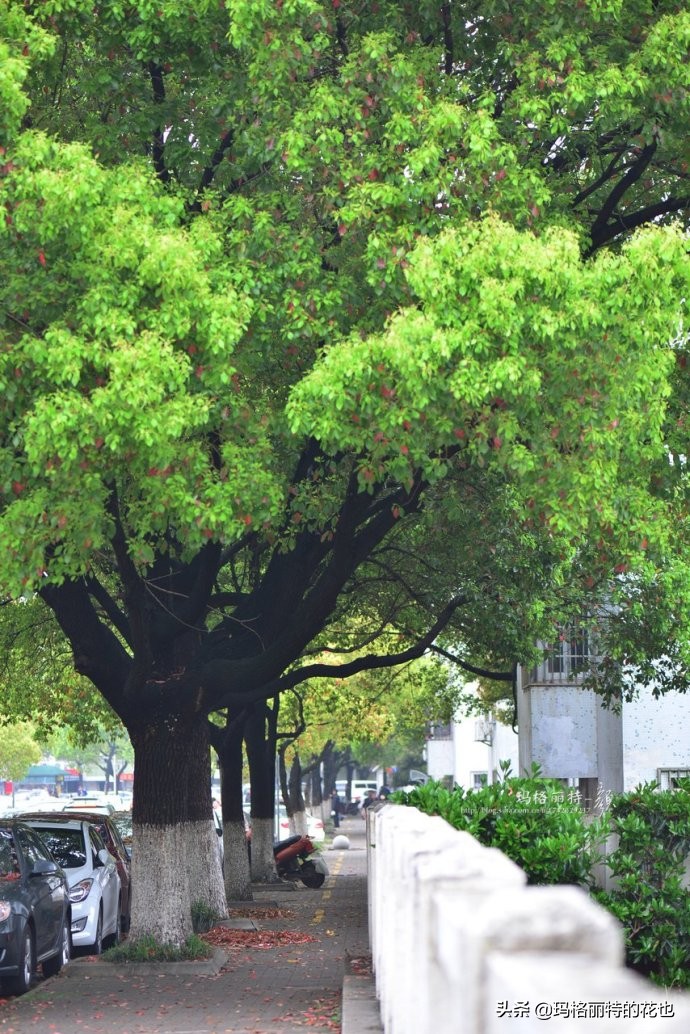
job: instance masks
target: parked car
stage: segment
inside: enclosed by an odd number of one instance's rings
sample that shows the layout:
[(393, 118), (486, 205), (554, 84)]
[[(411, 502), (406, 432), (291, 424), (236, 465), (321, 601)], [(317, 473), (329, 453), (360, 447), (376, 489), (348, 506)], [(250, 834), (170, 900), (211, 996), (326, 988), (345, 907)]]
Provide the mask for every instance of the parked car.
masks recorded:
[(99, 814), (111, 815), (116, 809), (115, 804), (100, 797), (92, 797), (84, 796), (69, 799), (63, 803), (62, 810), (66, 812), (79, 811), (87, 811)]
[[(124, 933), (129, 930), (131, 914), (131, 865), (130, 852), (124, 842), (117, 824), (112, 816), (88, 809), (77, 812), (69, 812), (69, 817), (88, 822), (96, 828), (100, 834), (107, 850), (115, 860), (120, 881), (120, 905), (121, 909), (120, 922), (120, 932)], [(56, 817), (51, 813), (29, 812), (23, 814), (23, 821), (39, 821), (45, 819), (51, 821)], [(127, 812), (130, 822), (131, 830), (131, 813)]]
[(100, 834), (93, 824), (78, 817), (69, 817), (64, 814), (46, 815), (37, 819), (25, 817), (24, 821), (36, 832), (67, 875), (72, 913), (71, 934), (74, 947), (86, 948), (92, 954), (101, 954), (105, 940), (116, 944), (120, 936), (121, 888), (115, 860), (107, 850)]
[[(307, 834), (313, 841), (320, 842), (325, 839), (325, 830), (324, 825), (321, 819), (307, 813)], [(289, 818), (285, 806), (281, 804), (278, 808), (278, 839), (283, 840), (291, 835)]]
[[(214, 828), (218, 838), (218, 843), (221, 865), (224, 866), (224, 842), (223, 835), (224, 833), (221, 809), (213, 807), (213, 818)], [(244, 809), (243, 814), (245, 837), (249, 850), (251, 838), (251, 824), (249, 812)]]
[(10, 993), (21, 994), (27, 991), (35, 978), (37, 964), (41, 965), (44, 976), (54, 976), (69, 961), (71, 952), (71, 909), (66, 875), (33, 830), (23, 823), (11, 819), (0, 822), (0, 978)]
[(132, 815), (131, 811), (117, 811), (112, 814), (111, 819), (118, 831), (123, 844), (129, 856), (131, 857), (131, 847), (133, 838)]

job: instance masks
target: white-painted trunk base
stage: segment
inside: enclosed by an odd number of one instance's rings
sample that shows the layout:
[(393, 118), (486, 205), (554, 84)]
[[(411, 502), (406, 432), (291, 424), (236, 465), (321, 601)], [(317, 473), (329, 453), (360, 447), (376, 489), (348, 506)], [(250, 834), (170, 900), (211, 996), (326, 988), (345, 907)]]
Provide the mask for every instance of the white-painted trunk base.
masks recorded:
[(245, 832), (244, 823), (239, 821), (224, 822), (224, 868), (225, 892), (227, 901), (239, 901), (252, 900), (250, 865)]
[(182, 945), (192, 933), (191, 907), (194, 902), (202, 902), (220, 916), (228, 915), (216, 835), (211, 820), (165, 827), (135, 824), (133, 828), (132, 883), (132, 919), (129, 938), (133, 942), (149, 936), (161, 944)]
[(307, 815), (305, 810), (294, 813), (290, 821), (291, 830), (294, 834), (305, 835), (308, 830)]
[(274, 832), (274, 823), (272, 819), (266, 819), (252, 818), (251, 879), (255, 882), (274, 882), (278, 880), (273, 854)]

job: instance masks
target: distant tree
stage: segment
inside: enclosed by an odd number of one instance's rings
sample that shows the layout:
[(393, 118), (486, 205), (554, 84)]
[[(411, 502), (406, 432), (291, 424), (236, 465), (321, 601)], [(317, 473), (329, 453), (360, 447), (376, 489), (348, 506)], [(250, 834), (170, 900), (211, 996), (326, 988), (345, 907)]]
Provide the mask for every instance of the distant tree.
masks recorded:
[(26, 775), (30, 767), (40, 761), (42, 752), (35, 738), (35, 730), (29, 722), (18, 722), (13, 724), (0, 724), (0, 778), (15, 783), (21, 781)]

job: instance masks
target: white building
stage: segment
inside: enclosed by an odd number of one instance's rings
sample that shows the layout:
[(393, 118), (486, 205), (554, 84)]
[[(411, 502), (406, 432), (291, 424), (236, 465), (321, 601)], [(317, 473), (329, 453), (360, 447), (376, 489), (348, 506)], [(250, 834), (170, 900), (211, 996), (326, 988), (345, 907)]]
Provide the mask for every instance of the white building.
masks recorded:
[(650, 689), (641, 689), (638, 698), (630, 703), (623, 703), (618, 714), (604, 706), (601, 698), (591, 691), (582, 688), (577, 670), (583, 664), (582, 642), (562, 641), (553, 646), (544, 662), (530, 671), (519, 671), (517, 692), (520, 772), (529, 770), (533, 762), (539, 763), (543, 776), (564, 779), (579, 784), (585, 798), (592, 804), (605, 804), (610, 794), (634, 789), (639, 783), (657, 781), (663, 790), (672, 786), (679, 775), (690, 775), (690, 694), (669, 693), (655, 700)]
[(518, 774), (518, 738), (511, 728), (492, 718), (463, 717), (447, 725), (431, 725), (426, 746), (428, 775), (437, 780), (447, 779), (464, 788), (474, 788), (496, 781), (500, 773), (499, 762), (509, 760), (513, 776)]

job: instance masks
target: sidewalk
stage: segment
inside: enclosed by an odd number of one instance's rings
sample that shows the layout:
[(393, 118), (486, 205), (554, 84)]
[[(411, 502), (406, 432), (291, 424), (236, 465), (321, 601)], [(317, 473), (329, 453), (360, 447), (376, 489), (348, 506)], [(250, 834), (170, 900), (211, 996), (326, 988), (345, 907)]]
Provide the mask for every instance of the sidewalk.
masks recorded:
[(325, 850), (330, 876), (319, 891), (292, 884), (285, 890), (255, 887), (255, 902), (231, 909), (234, 946), (217, 948), (213, 963), (144, 964), (136, 966), (115, 966), (100, 959), (75, 960), (57, 977), (41, 982), (31, 993), (0, 1006), (0, 1034), (243, 1034), (337, 1034), (366, 1034), (380, 1031), (369, 970), (364, 824), (359, 817), (346, 819), (339, 830), (350, 838), (350, 850)]

